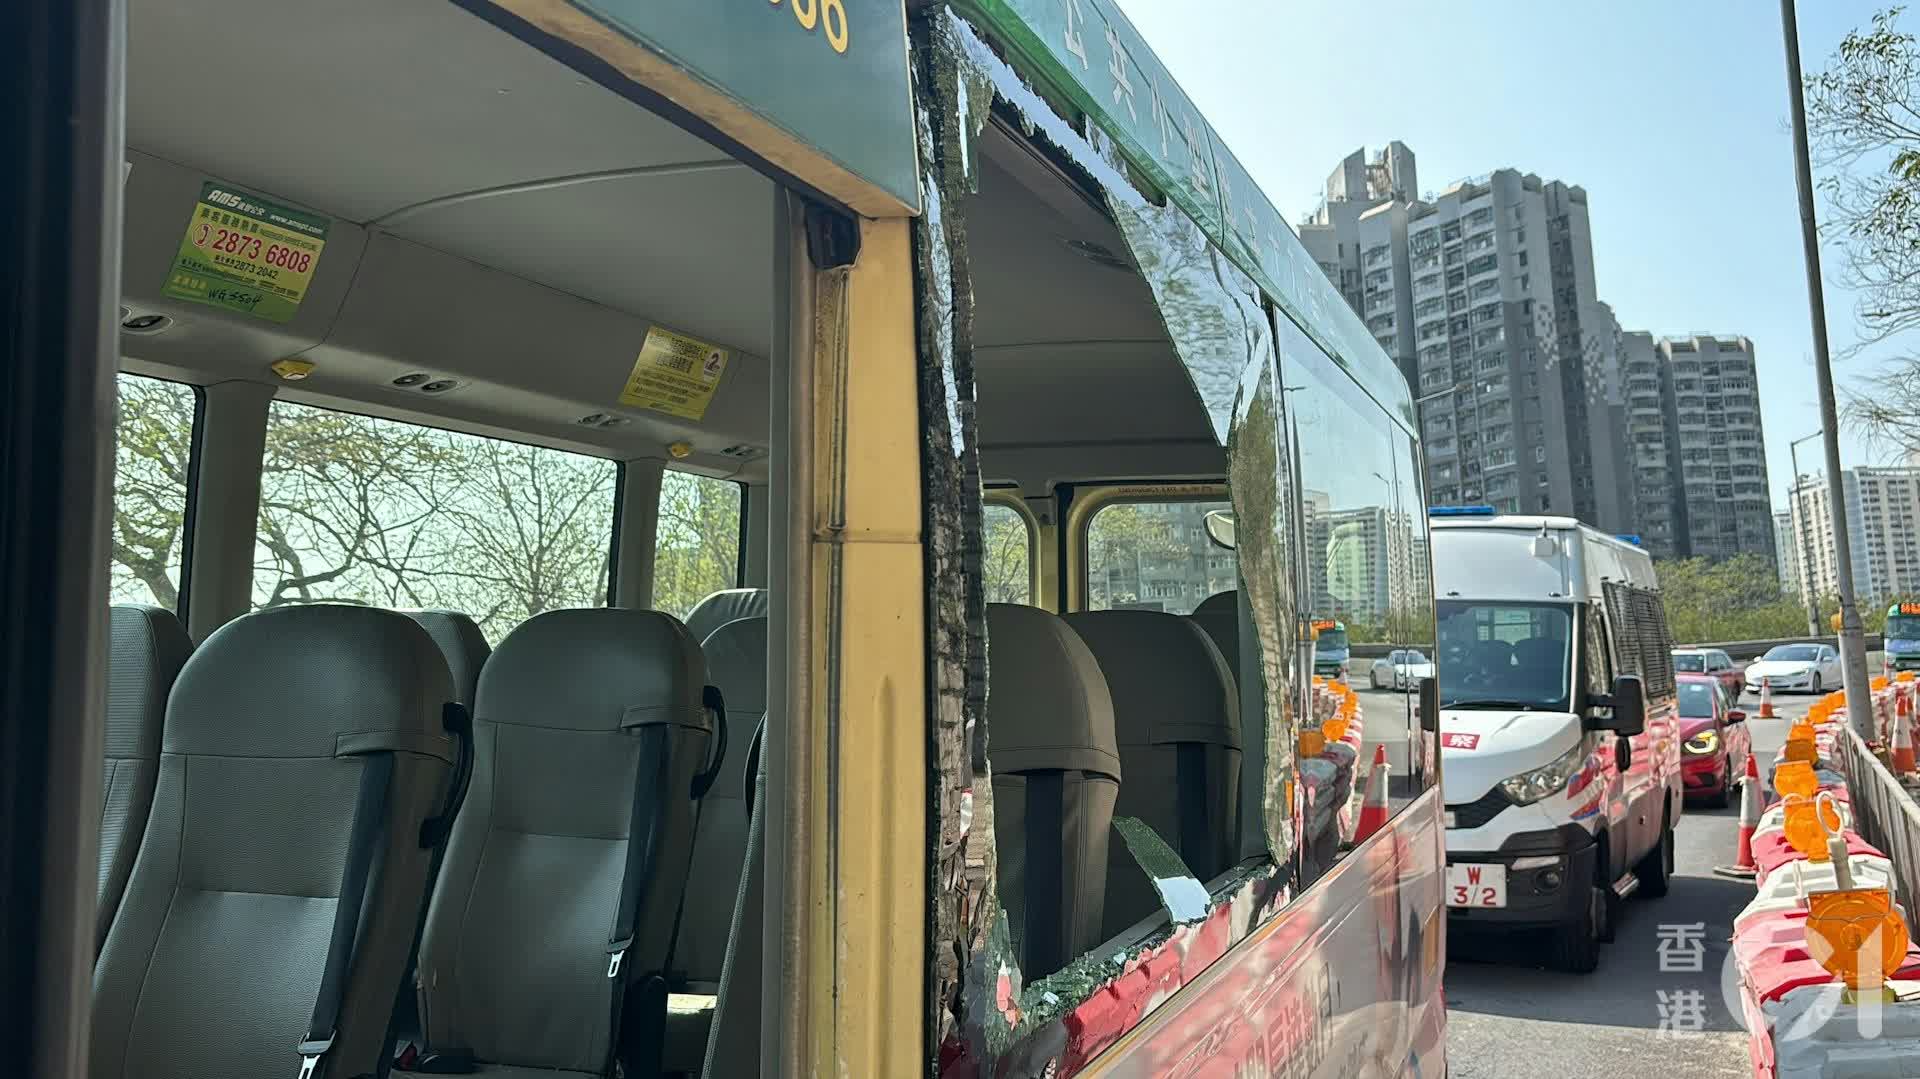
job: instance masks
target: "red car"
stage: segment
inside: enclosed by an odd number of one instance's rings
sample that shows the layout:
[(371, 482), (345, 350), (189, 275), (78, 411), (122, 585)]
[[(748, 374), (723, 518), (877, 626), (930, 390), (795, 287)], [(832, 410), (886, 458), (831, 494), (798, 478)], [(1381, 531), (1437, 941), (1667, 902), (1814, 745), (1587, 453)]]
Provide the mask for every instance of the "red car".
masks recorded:
[(1720, 683), (1711, 674), (1677, 674), (1682, 746), (1681, 766), (1686, 798), (1720, 808), (1729, 805), (1736, 780), (1743, 775), (1752, 748), (1744, 711), (1728, 709)]

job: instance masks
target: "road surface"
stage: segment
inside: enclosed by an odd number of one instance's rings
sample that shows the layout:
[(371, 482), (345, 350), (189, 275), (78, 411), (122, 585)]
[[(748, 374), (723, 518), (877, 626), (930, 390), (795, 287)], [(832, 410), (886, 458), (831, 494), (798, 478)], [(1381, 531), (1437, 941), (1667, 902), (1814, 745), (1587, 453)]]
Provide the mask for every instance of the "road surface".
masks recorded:
[[(1451, 935), (1445, 987), (1449, 1010), (1448, 1048), (1451, 1079), (1529, 1079), (1560, 1077), (1660, 1075), (1704, 1079), (1750, 1076), (1746, 1033), (1720, 981), (1728, 972), (1728, 944), (1733, 918), (1755, 894), (1750, 883), (1714, 876), (1711, 867), (1734, 860), (1738, 809), (1710, 810), (1689, 806), (1677, 828), (1677, 875), (1665, 899), (1632, 898), (1626, 903), (1615, 941), (1606, 947), (1597, 973), (1573, 975), (1537, 968), (1529, 960), (1545, 950), (1527, 939), (1480, 939)], [(1804, 714), (1813, 697), (1780, 695), (1774, 703), (1782, 718), (1748, 720), (1756, 754), (1764, 763), (1783, 744), (1790, 719)], [(1661, 1033), (1662, 996), (1683, 1014), (1698, 1000), (1705, 1015), (1697, 1037), (1678, 1037)], [(1704, 952), (1698, 973), (1670, 968), (1688, 966), (1682, 930), (1669, 930), (1664, 972), (1661, 926), (1704, 924)], [(1751, 713), (1759, 709), (1750, 696), (1742, 705)]]

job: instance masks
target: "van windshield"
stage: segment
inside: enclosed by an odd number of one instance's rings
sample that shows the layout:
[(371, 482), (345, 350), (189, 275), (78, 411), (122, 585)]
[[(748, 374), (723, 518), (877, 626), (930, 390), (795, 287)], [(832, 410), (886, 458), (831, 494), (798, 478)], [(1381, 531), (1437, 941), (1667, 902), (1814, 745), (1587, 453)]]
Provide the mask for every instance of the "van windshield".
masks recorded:
[(1347, 633), (1344, 629), (1322, 630), (1316, 639), (1316, 653), (1330, 655), (1349, 651), (1349, 641)]
[(1442, 708), (1520, 709), (1562, 712), (1569, 711), (1571, 661), (1572, 611), (1569, 604), (1443, 600), (1437, 602), (1439, 687)]

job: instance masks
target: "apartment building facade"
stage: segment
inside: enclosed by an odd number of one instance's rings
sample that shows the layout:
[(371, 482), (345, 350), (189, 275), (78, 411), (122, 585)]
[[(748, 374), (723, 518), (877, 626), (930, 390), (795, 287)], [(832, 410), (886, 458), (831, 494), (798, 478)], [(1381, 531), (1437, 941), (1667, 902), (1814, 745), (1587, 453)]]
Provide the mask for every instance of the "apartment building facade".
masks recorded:
[(1782, 594), (1802, 596), (1799, 574), (1799, 556), (1791, 511), (1781, 511), (1772, 514), (1775, 547), (1776, 571)]
[[(1844, 469), (1841, 476), (1855, 592), (1864, 614), (1893, 602), (1920, 600), (1920, 466)], [(1791, 494), (1789, 521), (1796, 579), (1793, 592), (1803, 603), (1826, 602), (1838, 593), (1839, 575), (1832, 535), (1830, 505), (1825, 477), (1820, 474), (1800, 476)]]
[(1656, 557), (1721, 559), (1751, 552), (1777, 564), (1778, 541), (1769, 497), (1754, 348), (1746, 337), (1701, 335), (1661, 337), (1634, 331), (1622, 336), (1620, 348), (1627, 400), (1625, 420), (1631, 455), (1633, 515), (1643, 541)]
[[(1616, 533), (1634, 531), (1618, 323), (1597, 295), (1585, 190), (1508, 168), (1452, 185), (1429, 199), (1412, 198), (1412, 153), (1396, 142), (1369, 166), (1362, 153), (1348, 158), (1329, 181), (1327, 202), (1301, 228), (1302, 238), (1409, 380), (1420, 403), (1430, 499), (1436, 503), (1487, 503), (1509, 512), (1564, 514)], [(1364, 198), (1355, 198), (1355, 168), (1366, 182)]]
[[(1405, 249), (1407, 212), (1418, 196), (1416, 155), (1402, 143), (1394, 141), (1369, 160), (1363, 148), (1346, 157), (1328, 178), (1321, 206), (1297, 228), (1302, 243), (1355, 311), (1363, 316), (1410, 305), (1410, 280), (1404, 260), (1395, 267), (1379, 254), (1363, 265), (1362, 249)], [(1412, 326), (1409, 322), (1375, 337), (1412, 383), (1418, 377), (1413, 365)]]

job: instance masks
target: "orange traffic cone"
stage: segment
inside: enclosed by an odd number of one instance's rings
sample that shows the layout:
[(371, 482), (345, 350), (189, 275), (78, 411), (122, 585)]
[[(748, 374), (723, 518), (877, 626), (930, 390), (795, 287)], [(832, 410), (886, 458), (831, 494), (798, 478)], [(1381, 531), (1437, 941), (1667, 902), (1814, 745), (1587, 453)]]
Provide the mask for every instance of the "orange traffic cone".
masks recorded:
[(1776, 718), (1776, 713), (1773, 706), (1770, 684), (1763, 679), (1761, 686), (1761, 697), (1758, 718)]
[(1909, 775), (1914, 773), (1916, 768), (1916, 757), (1911, 719), (1905, 709), (1896, 712), (1892, 736), (1891, 759), (1893, 771), (1898, 775)]
[(1714, 866), (1714, 873), (1723, 876), (1746, 879), (1754, 878), (1757, 871), (1752, 848), (1752, 840), (1759, 820), (1761, 795), (1756, 760), (1750, 752), (1747, 758), (1745, 775), (1741, 781), (1742, 789), (1736, 861), (1732, 866)]
[(1385, 744), (1376, 745), (1376, 751), (1368, 778), (1366, 791), (1356, 828), (1354, 844), (1362, 842), (1384, 827), (1389, 817), (1388, 780), (1390, 770)]

